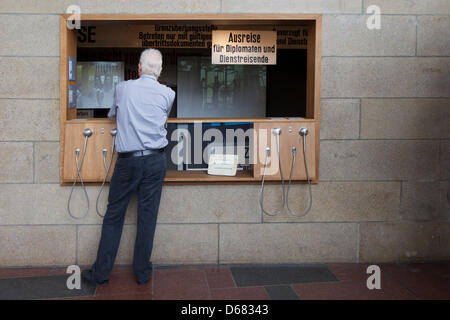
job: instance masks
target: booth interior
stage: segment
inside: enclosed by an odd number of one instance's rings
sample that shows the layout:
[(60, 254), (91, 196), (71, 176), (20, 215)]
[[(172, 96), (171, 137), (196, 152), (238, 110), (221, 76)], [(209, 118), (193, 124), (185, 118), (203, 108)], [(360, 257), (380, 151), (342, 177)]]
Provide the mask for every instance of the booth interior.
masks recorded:
[[(168, 160), (166, 182), (181, 183), (258, 183), (264, 174), (267, 181), (279, 182), (283, 177), (277, 168), (283, 168), (284, 174), (288, 176), (296, 149), (296, 166), (290, 180), (301, 183), (309, 179), (314, 183), (318, 182), (318, 149), (320, 116), (320, 15), (308, 16), (294, 16), (280, 20), (273, 16), (265, 19), (216, 19), (166, 20), (153, 16), (146, 19), (124, 20), (118, 15), (96, 20), (85, 17), (79, 29), (67, 29), (67, 16), (61, 16), (61, 162), (60, 181), (62, 185), (72, 183), (79, 175), (88, 183), (103, 182), (107, 170), (107, 182), (112, 174), (116, 157), (112, 154), (114, 141), (111, 130), (115, 128), (115, 121), (106, 117), (113, 104), (115, 85), (120, 82), (139, 78), (138, 65), (141, 52), (148, 47), (159, 49), (163, 56), (163, 68), (158, 81), (176, 91), (176, 98), (170, 112), (166, 127), (168, 144), (165, 150)], [(276, 63), (232, 63), (214, 64), (212, 58), (214, 49), (213, 34), (216, 30), (246, 34), (270, 31), (276, 35), (276, 42), (265, 47), (258, 55), (274, 55)], [(211, 154), (236, 155), (237, 164), (235, 174), (207, 174)], [(232, 55), (240, 50), (250, 50), (244, 55), (252, 56), (252, 50), (258, 51), (251, 45), (234, 44), (231, 37), (223, 47), (223, 52)], [(309, 166), (309, 176), (302, 165), (305, 156)], [(75, 161), (76, 149), (84, 158)], [(202, 157), (194, 159), (195, 152), (200, 150)], [(87, 128), (93, 130), (90, 135), (83, 134)], [(300, 133), (301, 129), (307, 129), (305, 138)], [(273, 170), (265, 170), (270, 164)]]

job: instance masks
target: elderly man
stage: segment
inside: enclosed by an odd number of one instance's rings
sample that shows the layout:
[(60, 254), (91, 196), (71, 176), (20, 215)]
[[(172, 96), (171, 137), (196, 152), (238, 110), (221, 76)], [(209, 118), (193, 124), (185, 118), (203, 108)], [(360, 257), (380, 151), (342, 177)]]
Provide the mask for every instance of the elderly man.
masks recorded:
[(139, 65), (139, 79), (122, 82), (116, 86), (115, 99), (115, 104), (108, 113), (108, 117), (116, 117), (117, 127), (117, 134), (115, 142), (118, 157), (110, 184), (107, 209), (103, 223), (101, 237), (98, 249), (97, 258), (91, 269), (83, 271), (82, 278), (96, 285), (104, 285), (108, 283), (108, 276), (113, 266), (118, 249), (122, 232), (126, 210), (131, 197), (138, 190), (138, 212), (137, 233), (134, 249), (133, 267), (137, 283), (143, 285), (148, 282), (152, 272), (152, 264), (150, 260), (163, 182), (166, 171), (166, 156), (163, 149), (167, 144), (165, 125), (171, 108), (175, 98), (175, 92), (167, 86), (161, 84), (157, 81), (162, 69), (162, 56), (159, 50), (153, 49), (147, 49), (141, 53)]

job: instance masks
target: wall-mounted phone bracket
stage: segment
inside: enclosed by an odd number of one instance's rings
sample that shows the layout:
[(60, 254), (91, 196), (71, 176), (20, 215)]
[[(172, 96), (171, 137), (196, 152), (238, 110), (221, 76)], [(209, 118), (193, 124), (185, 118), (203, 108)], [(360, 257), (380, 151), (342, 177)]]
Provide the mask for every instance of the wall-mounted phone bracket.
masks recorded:
[[(286, 123), (265, 123), (267, 122), (255, 123), (254, 127), (255, 133), (255, 150), (260, 150), (254, 153), (254, 176), (258, 179), (262, 179), (265, 157), (264, 151), (266, 147), (270, 147), (270, 154), (268, 168), (266, 172), (265, 180), (270, 180), (281, 181), (281, 176), (278, 161), (278, 152), (275, 137), (279, 132), (280, 158), (281, 166), (283, 174), (289, 174), (289, 170), (292, 160), (292, 149), (295, 148), (296, 152), (297, 161), (303, 164), (303, 148), (302, 137), (300, 130), (306, 135), (307, 144), (306, 147), (306, 160), (308, 164), (309, 178), (313, 181), (316, 177), (316, 152), (315, 147), (316, 143), (315, 128), (315, 123), (311, 121), (298, 121)], [(292, 176), (292, 181), (307, 181), (307, 175), (304, 166), (295, 166)]]
[[(87, 148), (84, 163), (81, 169), (81, 173), (84, 182), (102, 182), (105, 177), (105, 171), (102, 150), (107, 148), (109, 156), (114, 137), (111, 132), (115, 127), (115, 123), (86, 123), (82, 122), (78, 123), (75, 121), (67, 124), (68, 130), (66, 130), (64, 139), (63, 168), (63, 178), (65, 183), (73, 182), (77, 174), (77, 171), (73, 159), (73, 150), (83, 145), (84, 137), (81, 133), (89, 127), (93, 132), (89, 138), (89, 148)], [(109, 172), (111, 177), (114, 167), (115, 159), (112, 159), (111, 168)], [(111, 134), (101, 134), (101, 129), (103, 128), (105, 133), (110, 132)], [(109, 177), (105, 180), (109, 182)]]

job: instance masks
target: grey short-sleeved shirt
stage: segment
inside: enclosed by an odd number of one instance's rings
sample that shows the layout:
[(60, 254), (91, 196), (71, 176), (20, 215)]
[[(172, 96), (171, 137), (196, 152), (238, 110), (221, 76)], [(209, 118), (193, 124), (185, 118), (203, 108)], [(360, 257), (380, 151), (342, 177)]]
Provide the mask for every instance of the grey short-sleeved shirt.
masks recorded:
[(173, 104), (175, 97), (175, 93), (171, 88), (159, 83), (154, 76), (144, 74), (139, 79), (126, 81), (117, 84), (115, 94), (115, 104), (108, 113), (108, 117), (112, 117), (116, 116), (117, 128), (117, 133), (115, 143), (118, 152), (126, 152), (143, 150), (148, 149), (157, 149), (165, 147), (168, 143), (166, 136), (167, 132), (164, 127)]

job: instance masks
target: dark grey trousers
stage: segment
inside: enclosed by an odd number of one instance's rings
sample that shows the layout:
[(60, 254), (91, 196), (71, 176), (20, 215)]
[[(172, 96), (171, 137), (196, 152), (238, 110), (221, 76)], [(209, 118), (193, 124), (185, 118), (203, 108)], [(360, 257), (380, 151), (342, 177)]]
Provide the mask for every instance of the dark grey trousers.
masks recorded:
[(134, 249), (133, 267), (137, 282), (141, 283), (148, 280), (152, 272), (152, 263), (150, 262), (163, 182), (167, 166), (165, 152), (140, 157), (118, 158), (110, 184), (107, 209), (103, 222), (101, 236), (96, 260), (92, 268), (92, 273), (95, 279), (100, 282), (108, 279), (109, 274), (112, 270), (117, 253), (122, 233), (126, 210), (131, 198), (136, 191), (138, 192), (138, 208), (137, 231)]

